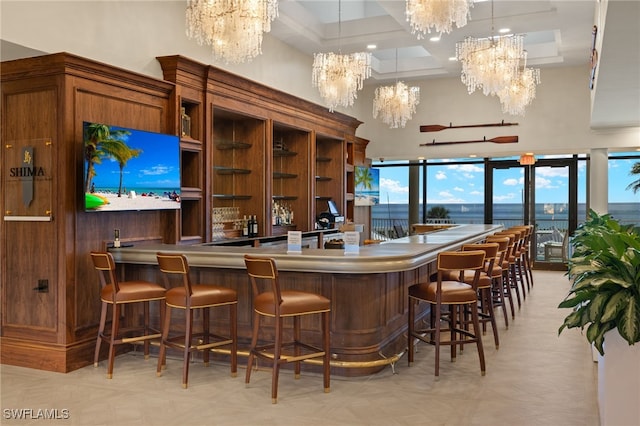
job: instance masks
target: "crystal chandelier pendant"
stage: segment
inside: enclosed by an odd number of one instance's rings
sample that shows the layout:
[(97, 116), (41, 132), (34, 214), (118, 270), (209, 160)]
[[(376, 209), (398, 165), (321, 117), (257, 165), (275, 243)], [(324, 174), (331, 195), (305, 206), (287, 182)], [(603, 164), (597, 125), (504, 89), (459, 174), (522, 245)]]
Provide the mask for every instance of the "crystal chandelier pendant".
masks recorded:
[(374, 97), (373, 108), (373, 118), (381, 117), (381, 120), (391, 128), (405, 127), (407, 121), (411, 119), (416, 110), (417, 105), (419, 104), (420, 92), (419, 87), (408, 87), (404, 82), (400, 81), (392, 86), (383, 86), (376, 88)]
[[(325, 102), (331, 113), (338, 106), (351, 107), (357, 97), (357, 92), (362, 89), (364, 80), (371, 76), (371, 54), (366, 52), (359, 52), (347, 54), (329, 52), (331, 53), (315, 53), (312, 68), (312, 86), (318, 88), (320, 96)], [(341, 35), (341, 0), (338, 4), (338, 39)]]
[(419, 40), (425, 38), (426, 34), (431, 32), (432, 27), (439, 34), (445, 33), (449, 34), (452, 30), (454, 21), (458, 29), (465, 26), (469, 17), (470, 9), (473, 5), (473, 0), (406, 0), (406, 14), (407, 20), (410, 24), (412, 33), (417, 35)]
[(484, 95), (495, 95), (519, 75), (520, 60), (524, 57), (524, 44), (522, 35), (510, 35), (480, 39), (469, 37), (456, 44), (456, 57), (462, 65), (461, 80), (467, 87), (469, 94), (473, 93), (477, 89), (481, 89)]
[(323, 99), (331, 112), (338, 106), (351, 107), (357, 97), (357, 91), (362, 89), (364, 80), (370, 76), (371, 70), (371, 53), (361, 52), (349, 54), (332, 53), (320, 53), (314, 54), (314, 59), (312, 73), (312, 82), (313, 86), (318, 88), (320, 95)]
[(540, 69), (526, 68), (520, 72), (520, 75), (501, 91), (497, 93), (501, 103), (503, 112), (512, 115), (517, 115), (524, 116), (526, 107), (530, 105), (536, 95), (536, 87), (540, 82)]
[(189, 39), (195, 39), (199, 45), (210, 45), (215, 58), (222, 60), (228, 63), (240, 63), (251, 60), (262, 53), (261, 48), (264, 33), (271, 31), (271, 23), (278, 15), (278, 0), (187, 0), (186, 19), (186, 34)]

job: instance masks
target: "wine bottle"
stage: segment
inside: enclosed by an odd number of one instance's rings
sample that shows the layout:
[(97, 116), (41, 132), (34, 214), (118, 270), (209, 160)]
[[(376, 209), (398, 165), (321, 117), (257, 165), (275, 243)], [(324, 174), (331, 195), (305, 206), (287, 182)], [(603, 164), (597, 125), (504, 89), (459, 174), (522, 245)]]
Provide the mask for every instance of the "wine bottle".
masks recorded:
[(244, 215), (242, 223), (242, 237), (248, 237), (249, 235), (248, 223), (246, 215)]
[(252, 231), (253, 237), (257, 237), (258, 235), (258, 223), (256, 215), (253, 215)]

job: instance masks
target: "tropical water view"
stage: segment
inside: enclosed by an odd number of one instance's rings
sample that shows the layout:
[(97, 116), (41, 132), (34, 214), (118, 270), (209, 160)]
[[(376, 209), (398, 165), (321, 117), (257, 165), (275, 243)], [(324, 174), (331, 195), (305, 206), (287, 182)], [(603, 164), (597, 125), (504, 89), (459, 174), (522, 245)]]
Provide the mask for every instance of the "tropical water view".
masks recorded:
[[(408, 216), (408, 204), (379, 204), (372, 207), (372, 222), (373, 228), (382, 230), (400, 226), (407, 233), (409, 229)], [(568, 204), (546, 204), (540, 203), (535, 206), (535, 220), (538, 230), (551, 230), (555, 229), (564, 233), (568, 227)], [(476, 204), (468, 204), (452, 203), (450, 204), (438, 204), (437, 207), (444, 207), (449, 213), (449, 219), (444, 221), (451, 223), (457, 223), (480, 224), (484, 223), (484, 205), (480, 203)], [(507, 226), (523, 223), (524, 211), (524, 205), (520, 203), (495, 203), (493, 208), (494, 223), (501, 223)], [(640, 224), (640, 203), (609, 203), (609, 212), (614, 218), (625, 224)], [(578, 221), (586, 217), (586, 204), (580, 203), (578, 207)], [(435, 205), (428, 205), (427, 209), (437, 206)]]

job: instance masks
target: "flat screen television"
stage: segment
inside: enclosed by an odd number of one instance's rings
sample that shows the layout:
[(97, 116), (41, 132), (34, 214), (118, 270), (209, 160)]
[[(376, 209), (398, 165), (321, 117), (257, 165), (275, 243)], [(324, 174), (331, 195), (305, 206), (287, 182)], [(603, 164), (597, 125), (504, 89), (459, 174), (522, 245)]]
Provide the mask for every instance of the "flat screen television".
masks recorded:
[(115, 126), (99, 123), (83, 122), (84, 163), (83, 168), (83, 202), (85, 211), (158, 210), (180, 208), (180, 142), (178, 136)]

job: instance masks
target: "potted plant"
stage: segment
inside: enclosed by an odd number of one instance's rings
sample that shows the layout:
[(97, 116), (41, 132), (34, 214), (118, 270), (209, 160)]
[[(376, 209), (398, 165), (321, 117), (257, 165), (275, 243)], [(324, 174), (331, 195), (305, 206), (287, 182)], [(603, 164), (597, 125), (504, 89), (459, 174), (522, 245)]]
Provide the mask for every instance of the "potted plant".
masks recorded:
[(559, 334), (565, 328), (584, 327), (588, 325), (586, 337), (589, 342), (594, 344), (600, 354), (604, 355), (603, 343), (607, 332), (615, 328), (630, 345), (640, 341), (640, 232), (632, 225), (622, 225), (608, 215), (599, 215), (592, 210), (589, 214), (588, 220), (577, 229), (571, 241), (573, 253), (569, 261), (568, 277), (573, 280), (569, 294), (558, 307), (574, 309), (565, 319), (559, 330)]
[(602, 424), (640, 424), (640, 345), (630, 346), (640, 342), (640, 229), (630, 225), (622, 225), (608, 214), (602, 215), (590, 210), (587, 221), (577, 229), (571, 241), (573, 253), (569, 260), (568, 276), (573, 281), (568, 296), (560, 303), (559, 308), (571, 308), (572, 312), (566, 316), (559, 330), (559, 334), (566, 328), (587, 327), (585, 336), (600, 354), (598, 361), (598, 397)]

